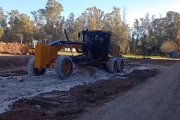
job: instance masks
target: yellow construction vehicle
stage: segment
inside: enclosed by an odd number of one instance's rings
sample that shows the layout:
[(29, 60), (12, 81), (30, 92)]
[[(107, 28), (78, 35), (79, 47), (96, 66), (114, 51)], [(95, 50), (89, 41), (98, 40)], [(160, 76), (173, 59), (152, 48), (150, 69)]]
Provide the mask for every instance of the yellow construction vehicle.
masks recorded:
[[(119, 55), (120, 48), (119, 46), (110, 42), (111, 38), (111, 32), (107, 31), (97, 30), (87, 31), (89, 30), (82, 30), (78, 35), (79, 39), (81, 39), (81, 42), (71, 42), (68, 38), (66, 31), (65, 32), (65, 33), (67, 40), (65, 41), (59, 40), (52, 42), (48, 44), (40, 45), (35, 45), (37, 46), (33, 49), (29, 49), (29, 53), (34, 55), (29, 61), (27, 66), (27, 70), (29, 75), (35, 75), (37, 76), (42, 75), (45, 73), (46, 69), (54, 69), (56, 73), (58, 78), (63, 79), (67, 78), (71, 76), (73, 71), (73, 64), (79, 64), (87, 66), (99, 67), (103, 67), (111, 73), (115, 73), (120, 72), (122, 71), (124, 66), (124, 62), (123, 58)], [(65, 48), (70, 48), (72, 54), (68, 55), (58, 55), (58, 51), (59, 51)], [(73, 55), (72, 49), (74, 48), (79, 54), (77, 55)]]

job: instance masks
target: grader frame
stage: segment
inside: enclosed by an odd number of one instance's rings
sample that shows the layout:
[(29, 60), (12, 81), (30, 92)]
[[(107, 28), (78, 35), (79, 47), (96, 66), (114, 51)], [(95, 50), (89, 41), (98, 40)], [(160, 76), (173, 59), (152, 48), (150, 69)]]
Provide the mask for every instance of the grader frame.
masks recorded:
[[(82, 32), (78, 34), (79, 39), (83, 40), (81, 41), (83, 42), (71, 42), (68, 38), (67, 32), (65, 30), (67, 41), (58, 40), (48, 44), (44, 45), (36, 45), (35, 49), (29, 49), (29, 53), (35, 55), (29, 60), (28, 65), (28, 71), (29, 75), (43, 75), (47, 69), (51, 68), (52, 69), (54, 68), (58, 77), (59, 78), (64, 79), (70, 77), (73, 71), (73, 65), (74, 63), (89, 66), (99, 67), (103, 67), (109, 71), (110, 73), (114, 73), (122, 71), (124, 63), (123, 62), (123, 58), (119, 56), (119, 46), (115, 44), (111, 44), (110, 40), (111, 36), (111, 32), (98, 30), (91, 31), (85, 30), (82, 31)], [(72, 55), (68, 56), (64, 56), (58, 55), (58, 51), (59, 51), (65, 48), (70, 48), (71, 50)], [(72, 52), (72, 48), (76, 49), (76, 51), (80, 54), (76, 56), (74, 56)]]

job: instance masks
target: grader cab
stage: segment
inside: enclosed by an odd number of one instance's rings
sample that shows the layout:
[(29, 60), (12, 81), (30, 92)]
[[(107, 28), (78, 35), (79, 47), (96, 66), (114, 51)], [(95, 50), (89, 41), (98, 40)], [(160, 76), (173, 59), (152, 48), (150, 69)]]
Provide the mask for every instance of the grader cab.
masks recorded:
[[(78, 35), (78, 36), (81, 41), (82, 42), (73, 42), (69, 40), (66, 31), (65, 32), (67, 40), (65, 41), (59, 40), (43, 45), (36, 45), (35, 49), (33, 51), (32, 49), (28, 52), (32, 52), (29, 54), (34, 54), (34, 55), (29, 61), (27, 66), (27, 70), (29, 75), (35, 75), (37, 76), (42, 75), (45, 73), (46, 69), (54, 69), (56, 73), (58, 78), (63, 79), (67, 78), (71, 76), (73, 71), (73, 64), (79, 64), (87, 66), (100, 67), (102, 67), (106, 69), (111, 73), (115, 73), (120, 72), (123, 70), (124, 62), (123, 63), (123, 58), (119, 56), (119, 46), (111, 43), (111, 32), (98, 30), (90, 31), (86, 30), (82, 30)], [(68, 48), (70, 49), (72, 54), (70, 55), (58, 55), (58, 51), (63, 50), (61, 49)], [(78, 54), (79, 55), (73, 55), (72, 49), (75, 49)]]

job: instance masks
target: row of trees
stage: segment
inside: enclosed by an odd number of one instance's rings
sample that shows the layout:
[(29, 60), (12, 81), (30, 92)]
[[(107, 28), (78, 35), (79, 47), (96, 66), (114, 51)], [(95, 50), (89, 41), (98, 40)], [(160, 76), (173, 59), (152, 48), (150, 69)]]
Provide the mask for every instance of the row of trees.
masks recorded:
[(145, 18), (137, 19), (135, 20), (133, 28), (131, 45), (131, 49), (136, 53), (144, 54), (151, 53), (170, 53), (176, 51), (178, 51), (180, 47), (179, 48), (180, 42), (180, 14), (176, 12), (170, 11), (168, 12), (167, 12), (165, 17), (163, 17), (155, 18), (155, 15), (151, 16), (148, 14), (146, 14)]
[(38, 40), (43, 40), (50, 39), (51, 35), (52, 36), (52, 40), (62, 39), (66, 39), (64, 34), (64, 30), (65, 28), (68, 32), (69, 39), (73, 41), (78, 41), (78, 32), (85, 29), (94, 30), (98, 30), (100, 29), (112, 31), (112, 39), (121, 46), (121, 50), (122, 52), (126, 52), (129, 48), (130, 33), (130, 29), (126, 23), (121, 17), (123, 17), (120, 13), (120, 8), (114, 7), (113, 8), (112, 12), (108, 13), (106, 13), (100, 9), (96, 7), (91, 7), (86, 9), (80, 16), (76, 16), (72, 13), (70, 13), (69, 17), (65, 19), (65, 17), (60, 15), (63, 10), (63, 6), (55, 0), (48, 0), (46, 5), (44, 9), (40, 9), (36, 11), (32, 11), (31, 13), (33, 17), (33, 19), (29, 19), (31, 18), (25, 14), (21, 14), (18, 10), (13, 10), (5, 15), (2, 8), (0, 10), (0, 34), (1, 40), (3, 37), (3, 41), (10, 42), (17, 41), (23, 38), (23, 41), (27, 43), (28, 42), (32, 41), (33, 39)]
[(147, 13), (144, 18), (136, 19), (132, 28), (126, 23), (126, 11), (124, 8), (122, 11), (117, 7), (113, 7), (112, 12), (106, 13), (102, 10), (96, 7), (91, 7), (86, 9), (80, 16), (75, 16), (72, 12), (67, 19), (61, 15), (63, 7), (60, 3), (55, 0), (47, 0), (47, 3), (44, 9), (40, 9), (36, 11), (32, 11), (31, 14), (34, 18), (30, 18), (28, 15), (21, 13), (17, 10), (12, 10), (9, 12), (5, 13), (1, 7), (0, 10), (0, 40), (6, 42), (20, 42), (21, 39), (25, 43), (29, 43), (33, 40), (47, 40), (51, 39), (53, 40), (62, 39), (62, 40), (66, 39), (64, 33), (65, 28), (68, 32), (69, 38), (73, 41), (78, 41), (78, 32), (84, 29), (95, 30), (101, 29), (105, 30), (112, 31), (112, 40), (117, 43), (120, 47), (122, 53), (132, 53), (139, 54), (158, 53), (162, 52), (169, 53), (177, 50), (180, 43), (180, 14), (176, 12), (171, 11), (167, 12), (166, 16), (164, 17), (155, 18), (155, 16), (151, 16)]

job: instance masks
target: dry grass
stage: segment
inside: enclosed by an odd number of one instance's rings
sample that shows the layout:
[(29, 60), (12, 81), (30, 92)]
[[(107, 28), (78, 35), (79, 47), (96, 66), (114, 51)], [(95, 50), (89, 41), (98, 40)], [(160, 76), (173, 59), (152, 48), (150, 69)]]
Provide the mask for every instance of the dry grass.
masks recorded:
[[(165, 57), (157, 56), (147, 56), (144, 58), (148, 58), (158, 60), (180, 60), (180, 59), (172, 58)], [(129, 54), (127, 55), (123, 55), (124, 58), (135, 59), (142, 59), (145, 57), (141, 55), (133, 55)]]

